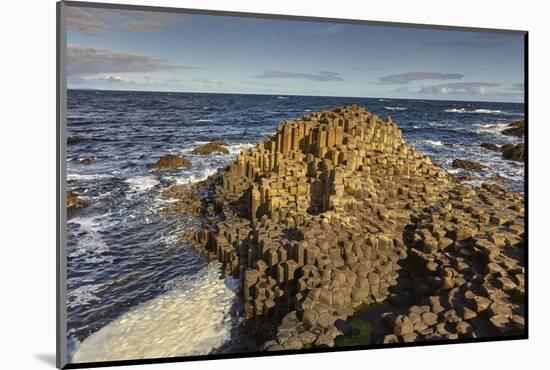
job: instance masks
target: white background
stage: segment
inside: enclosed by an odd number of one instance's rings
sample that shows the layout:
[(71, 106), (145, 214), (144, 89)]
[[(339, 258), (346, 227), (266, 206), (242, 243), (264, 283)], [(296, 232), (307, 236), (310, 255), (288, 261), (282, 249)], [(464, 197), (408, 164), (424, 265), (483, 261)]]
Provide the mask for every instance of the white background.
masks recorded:
[[(4, 369), (28, 369), (53, 368), (55, 355), (55, 118), (55, 64), (55, 0), (11, 0), (3, 2), (0, 23), (2, 40), (0, 57), (1, 85), (0, 143), (1, 175), (0, 232), (1, 314), (0, 336), (2, 343), (0, 354), (0, 367)], [(544, 350), (548, 351), (549, 319), (549, 246), (547, 242), (548, 199), (546, 195), (548, 162), (547, 144), (550, 124), (547, 114), (550, 105), (547, 93), (549, 60), (549, 26), (548, 13), (544, 1), (470, 0), (441, 1), (407, 0), (364, 1), (228, 0), (126, 0), (134, 4), (152, 5), (373, 20), (528, 30), (530, 34), (529, 70), (530, 74), (529, 167), (529, 236), (530, 340), (521, 341), (362, 351), (338, 353), (138, 366), (139, 369), (205, 369), (215, 367), (220, 369), (349, 368), (390, 368), (501, 369), (518, 368), (545, 362)]]

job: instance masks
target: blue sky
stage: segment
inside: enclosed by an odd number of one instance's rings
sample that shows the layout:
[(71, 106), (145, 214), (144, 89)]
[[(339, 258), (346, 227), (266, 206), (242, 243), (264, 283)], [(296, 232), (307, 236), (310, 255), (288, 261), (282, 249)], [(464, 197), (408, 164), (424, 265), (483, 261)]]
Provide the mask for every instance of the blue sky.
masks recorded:
[(523, 102), (523, 36), (518, 34), (503, 34), (319, 22), (260, 19), (237, 17), (146, 12), (69, 7), (67, 13), (68, 88), (86, 88), (127, 90), (218, 92), (400, 98)]

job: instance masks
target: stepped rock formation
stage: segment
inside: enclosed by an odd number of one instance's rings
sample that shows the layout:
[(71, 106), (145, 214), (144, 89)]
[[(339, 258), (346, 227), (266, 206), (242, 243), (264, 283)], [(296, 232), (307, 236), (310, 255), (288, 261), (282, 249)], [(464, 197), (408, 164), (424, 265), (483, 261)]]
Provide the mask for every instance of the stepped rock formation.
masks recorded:
[(222, 261), (224, 272), (239, 278), (244, 299), (244, 317), (251, 322), (278, 323), (275, 333), (262, 329), (265, 350), (275, 350), (333, 346), (343, 322), (360, 307), (376, 302), (390, 302), (395, 309), (379, 318), (386, 324), (386, 332), (378, 334), (375, 340), (381, 342), (402, 342), (484, 336), (509, 333), (522, 335), (524, 328), (523, 197), (493, 185), (475, 187), (455, 181), (450, 174), (404, 142), (400, 131), (390, 118), (384, 121), (354, 104), (282, 122), (274, 136), (241, 153), (234, 162), (209, 181), (212, 192), (202, 192), (202, 201), (210, 206), (205, 221), (187, 237), (212, 258)]

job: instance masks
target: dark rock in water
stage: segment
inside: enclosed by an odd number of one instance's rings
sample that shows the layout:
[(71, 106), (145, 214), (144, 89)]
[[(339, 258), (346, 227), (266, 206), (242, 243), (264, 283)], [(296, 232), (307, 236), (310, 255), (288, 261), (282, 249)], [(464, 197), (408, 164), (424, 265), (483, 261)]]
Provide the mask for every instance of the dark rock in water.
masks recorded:
[(222, 140), (218, 140), (220, 141), (214, 141), (203, 145), (199, 147), (194, 149), (192, 152), (193, 154), (204, 155), (215, 153), (229, 154), (229, 150), (224, 146), (228, 145)]
[(352, 325), (348, 322), (344, 320), (340, 319), (339, 319), (335, 321), (334, 326), (344, 335), (350, 335), (352, 331)]
[(524, 162), (525, 160), (525, 145), (522, 143), (507, 149), (503, 152), (503, 158), (509, 160), (517, 161), (520, 162)]
[(514, 148), (514, 144), (506, 144), (502, 146), (501, 145), (500, 150), (502, 152), (504, 152)]
[(489, 150), (494, 151), (500, 152), (501, 151), (501, 147), (499, 145), (492, 143), (482, 143), (480, 146), (484, 148)]
[(79, 158), (77, 162), (82, 165), (89, 165), (96, 161), (93, 160), (95, 159), (89, 158)]
[(150, 167), (157, 170), (166, 170), (190, 167), (191, 163), (189, 160), (182, 156), (170, 155), (166, 155), (161, 158), (154, 164)]
[(524, 120), (521, 120), (513, 122), (508, 126), (511, 127), (502, 131), (502, 134), (510, 136), (515, 136), (520, 137), (524, 135), (525, 129), (524, 124)]
[(488, 168), (488, 167), (475, 162), (459, 159), (455, 159), (452, 163), (453, 168), (459, 168), (468, 170), (473, 171), (483, 171)]
[(81, 199), (76, 193), (70, 191), (68, 192), (67, 193), (67, 209), (77, 209), (84, 208), (88, 206), (87, 202)]

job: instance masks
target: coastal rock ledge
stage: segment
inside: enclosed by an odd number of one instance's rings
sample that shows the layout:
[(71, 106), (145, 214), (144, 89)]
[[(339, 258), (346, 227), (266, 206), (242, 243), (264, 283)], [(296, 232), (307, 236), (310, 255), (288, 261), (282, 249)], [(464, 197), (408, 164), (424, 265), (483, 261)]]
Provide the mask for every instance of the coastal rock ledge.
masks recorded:
[(200, 225), (186, 237), (213, 259), (220, 260), (225, 272), (239, 278), (245, 303), (243, 315), (256, 330), (266, 350), (281, 350), (333, 346), (345, 323), (358, 309), (377, 302), (387, 302), (388, 310), (379, 317), (385, 329), (374, 334), (371, 342), (384, 343), (470, 338), (524, 333), (524, 196), (487, 183), (479, 187), (459, 182), (425, 156), (404, 142), (399, 128), (388, 118), (384, 121), (354, 104), (282, 122), (274, 136), (242, 152), (233, 163), (199, 186), (208, 186), (213, 191), (200, 191), (202, 201), (211, 204)]

